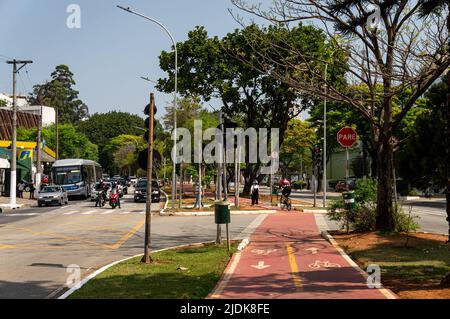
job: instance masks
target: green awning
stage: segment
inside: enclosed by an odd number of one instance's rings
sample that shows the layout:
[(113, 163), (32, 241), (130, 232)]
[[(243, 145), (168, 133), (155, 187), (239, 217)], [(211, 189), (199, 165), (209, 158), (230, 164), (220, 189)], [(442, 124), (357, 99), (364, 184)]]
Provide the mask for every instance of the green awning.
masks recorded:
[(9, 159), (7, 160), (11, 159), (11, 150), (7, 149), (0, 148), (0, 158)]

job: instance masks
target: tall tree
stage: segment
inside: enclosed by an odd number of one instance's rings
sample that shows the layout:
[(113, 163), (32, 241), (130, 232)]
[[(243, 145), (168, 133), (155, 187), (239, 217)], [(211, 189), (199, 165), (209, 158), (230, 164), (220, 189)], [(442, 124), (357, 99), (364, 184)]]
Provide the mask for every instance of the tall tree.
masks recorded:
[[(280, 128), (281, 142), (289, 120), (297, 116), (309, 104), (309, 99), (304, 95), (291, 90), (289, 86), (267, 74), (262, 74), (246, 63), (245, 59), (256, 58), (247, 40), (250, 37), (260, 36), (278, 40), (281, 45), (287, 38), (289, 45), (293, 45), (300, 51), (309, 51), (319, 55), (325, 52), (324, 35), (312, 27), (302, 27), (294, 28), (293, 33), (289, 33), (282, 29), (276, 27), (262, 28), (253, 25), (241, 30), (236, 30), (221, 39), (217, 37), (210, 38), (203, 27), (198, 27), (189, 33), (187, 41), (177, 44), (180, 62), (178, 83), (181, 94), (185, 96), (198, 96), (207, 101), (214, 97), (222, 103), (222, 109), (227, 116), (235, 119), (244, 124), (244, 128)], [(168, 78), (159, 80), (159, 89), (166, 92), (172, 92), (174, 87), (174, 57), (172, 52), (163, 52), (160, 57), (160, 67), (169, 74)], [(246, 163), (244, 171), (245, 184), (244, 193), (248, 193), (253, 180), (260, 178), (259, 173), (261, 163)], [(260, 41), (260, 49), (267, 51), (266, 42)], [(293, 55), (284, 57), (295, 59)]]
[(76, 124), (87, 117), (89, 113), (88, 108), (78, 97), (79, 92), (73, 88), (76, 84), (73, 74), (67, 65), (58, 65), (55, 70), (51, 75), (52, 80), (42, 85), (35, 85), (33, 88), (33, 93), (31, 93), (28, 99), (30, 104), (37, 105), (41, 103), (38, 98), (39, 92), (42, 92), (42, 102), (47, 105), (56, 108), (58, 116), (57, 121), (62, 124), (69, 123)]
[[(287, 25), (297, 21), (307, 21), (320, 25), (322, 30), (328, 34), (328, 40), (339, 48), (348, 52), (348, 68), (342, 65), (342, 61), (336, 54), (322, 60), (313, 55), (297, 52), (303, 59), (303, 63), (298, 64), (281, 58), (294, 50), (288, 47), (287, 51), (278, 48), (280, 65), (280, 69), (287, 69), (299, 72), (306, 72), (310, 76), (287, 77), (285, 73), (271, 71), (272, 75), (298, 90), (320, 97), (345, 103), (359, 112), (370, 125), (371, 138), (377, 157), (377, 230), (394, 230), (393, 183), (393, 153), (399, 146), (399, 140), (395, 137), (395, 132), (402, 120), (414, 106), (417, 100), (450, 65), (449, 36), (441, 15), (433, 13), (429, 15), (422, 22), (418, 20), (421, 1), (408, 1), (408, 0), (364, 2), (354, 0), (346, 1), (314, 1), (276, 0), (274, 6), (268, 11), (263, 11), (257, 6), (248, 3), (244, 0), (232, 0), (239, 8), (258, 15), (275, 23)], [(347, 80), (351, 86), (360, 84), (366, 88), (360, 91), (350, 90), (346, 87), (337, 87), (335, 82), (329, 77), (325, 78), (325, 68), (326, 62), (332, 67), (345, 67), (347, 74)], [(259, 63), (255, 66), (265, 73), (272, 70), (273, 58), (255, 50)], [(403, 104), (397, 107), (393, 103), (393, 98), (407, 88), (411, 90), (411, 95)]]
[[(445, 159), (446, 167), (446, 171), (445, 173), (447, 177), (446, 190), (446, 199), (447, 205), (446, 209), (447, 213), (447, 221), (449, 224), (448, 239), (448, 243), (450, 243), (450, 75), (447, 69), (447, 82), (446, 107), (445, 117), (446, 119), (446, 161)], [(421, 0), (420, 3), (421, 14), (422, 18), (426, 18), (430, 15), (443, 15), (447, 9), (447, 30), (450, 35), (450, 0)], [(446, 45), (449, 47), (450, 45), (449, 40)], [(450, 49), (447, 47), (447, 51), (450, 51)]]
[(316, 144), (316, 136), (315, 131), (308, 122), (296, 118), (291, 120), (288, 124), (283, 143), (280, 150), (280, 169), (283, 176), (287, 176), (292, 172), (299, 172), (300, 168), (303, 167), (303, 173), (307, 171), (307, 168), (311, 166), (310, 155), (310, 149)]
[[(77, 158), (87, 159), (97, 161), (99, 157), (98, 150), (98, 146), (93, 143), (83, 134), (78, 132), (75, 126), (71, 124), (62, 124), (60, 127), (60, 159)], [(41, 134), (43, 140), (45, 140), (47, 146), (54, 150), (56, 146), (56, 143), (54, 131), (54, 125), (42, 128)], [(36, 141), (36, 128), (31, 129), (19, 128), (18, 131), (18, 140), (34, 142)]]
[(81, 132), (85, 134), (88, 138), (99, 146), (100, 154), (100, 163), (105, 170), (112, 172), (118, 169), (114, 162), (112, 153), (105, 150), (105, 146), (110, 139), (121, 135), (130, 135), (143, 136), (144, 119), (139, 116), (124, 112), (111, 111), (107, 113), (96, 113), (92, 115), (86, 120), (79, 123), (78, 128)]

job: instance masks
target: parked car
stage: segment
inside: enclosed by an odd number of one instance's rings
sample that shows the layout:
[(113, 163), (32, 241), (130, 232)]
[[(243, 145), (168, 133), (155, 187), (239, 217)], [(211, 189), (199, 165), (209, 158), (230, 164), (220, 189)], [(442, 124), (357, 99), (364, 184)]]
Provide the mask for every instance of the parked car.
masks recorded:
[[(142, 201), (147, 199), (147, 186), (148, 182), (147, 179), (140, 179), (136, 185), (135, 189), (134, 198), (134, 202), (137, 202)], [(152, 202), (160, 202), (161, 192), (157, 181), (153, 179), (152, 184)]]
[(49, 185), (51, 186), (46, 186), (42, 188), (42, 190), (38, 192), (38, 206), (41, 207), (44, 205), (48, 206), (49, 205), (57, 205), (61, 206), (64, 204), (68, 205), (68, 194), (61, 186), (53, 185)]

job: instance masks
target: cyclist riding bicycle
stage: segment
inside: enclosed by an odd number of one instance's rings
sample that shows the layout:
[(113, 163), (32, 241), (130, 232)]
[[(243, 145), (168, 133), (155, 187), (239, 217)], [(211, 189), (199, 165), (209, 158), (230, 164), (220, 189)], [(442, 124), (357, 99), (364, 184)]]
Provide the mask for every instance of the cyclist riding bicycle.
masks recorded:
[(280, 201), (281, 205), (285, 207), (289, 210), (291, 209), (291, 203), (289, 197), (292, 191), (290, 182), (285, 178), (280, 182), (281, 192), (281, 196)]

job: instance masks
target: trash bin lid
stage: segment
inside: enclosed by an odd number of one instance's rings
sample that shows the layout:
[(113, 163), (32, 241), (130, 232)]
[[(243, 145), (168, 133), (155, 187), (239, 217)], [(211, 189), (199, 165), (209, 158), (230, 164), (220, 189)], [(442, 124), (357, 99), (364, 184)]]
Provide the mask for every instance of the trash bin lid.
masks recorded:
[(215, 205), (218, 205), (227, 206), (231, 204), (226, 200), (225, 201), (221, 200), (217, 200), (213, 203), (215, 203)]

